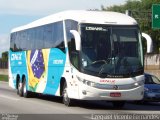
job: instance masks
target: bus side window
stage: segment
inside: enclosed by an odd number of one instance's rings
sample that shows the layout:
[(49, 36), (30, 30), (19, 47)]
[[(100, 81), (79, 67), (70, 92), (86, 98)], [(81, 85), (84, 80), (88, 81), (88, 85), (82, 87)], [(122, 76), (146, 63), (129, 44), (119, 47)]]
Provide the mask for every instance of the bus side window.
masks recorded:
[(14, 51), (19, 51), (20, 46), (18, 45), (20, 44), (19, 40), (20, 36), (20, 31), (19, 33), (17, 32), (16, 31), (15, 36), (14, 47)]
[(75, 43), (75, 39), (73, 38), (71, 38), (71, 43), (70, 48), (71, 52), (76, 50)]
[(76, 67), (78, 70), (78, 64), (79, 63), (78, 59), (79, 61), (78, 57), (78, 53), (76, 51), (74, 52), (75, 51), (71, 52), (70, 58), (71, 62), (75, 68)]
[[(78, 30), (78, 22), (71, 20), (65, 20), (66, 35), (68, 44), (69, 56), (72, 64), (74, 65), (76, 64), (74, 64), (72, 59), (76, 57), (74, 57), (72, 58), (71, 56), (73, 55), (70, 55), (74, 53), (71, 53), (76, 51), (75, 41), (74, 37), (70, 32), (70, 30)], [(73, 56), (75, 56), (74, 54)]]
[(74, 38), (70, 38), (72, 39), (68, 42), (69, 54), (70, 60), (73, 66), (76, 66), (74, 67), (78, 68), (78, 54), (76, 53), (75, 40)]
[(10, 45), (10, 50), (13, 51), (14, 51), (15, 38), (15, 33), (13, 33), (11, 34)]
[(53, 33), (54, 44), (56, 44), (53, 46), (61, 50), (65, 53), (64, 37), (63, 28), (63, 22), (61, 21), (56, 23), (55, 23), (53, 27), (54, 31), (53, 29), (54, 32)]

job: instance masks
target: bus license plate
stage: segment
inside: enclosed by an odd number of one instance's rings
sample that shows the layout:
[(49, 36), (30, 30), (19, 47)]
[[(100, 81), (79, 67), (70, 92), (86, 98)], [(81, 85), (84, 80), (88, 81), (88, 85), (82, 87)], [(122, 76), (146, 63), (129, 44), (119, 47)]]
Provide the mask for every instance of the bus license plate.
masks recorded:
[(117, 92), (115, 93), (110, 93), (110, 97), (121, 97), (121, 93)]

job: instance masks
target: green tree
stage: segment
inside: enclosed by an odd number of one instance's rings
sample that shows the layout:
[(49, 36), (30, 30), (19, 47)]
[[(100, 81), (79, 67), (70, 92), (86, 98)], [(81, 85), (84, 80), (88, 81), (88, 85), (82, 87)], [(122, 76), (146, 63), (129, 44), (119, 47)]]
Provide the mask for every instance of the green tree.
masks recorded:
[(3, 52), (2, 55), (2, 61), (7, 62), (8, 60), (8, 52), (6, 51), (7, 52)]
[[(118, 5), (120, 6), (115, 5), (110, 7), (106, 7), (102, 6), (102, 10), (113, 11), (118, 12), (125, 13), (126, 10), (130, 10), (132, 13), (132, 17), (134, 17), (136, 19), (139, 24), (141, 31), (146, 33), (149, 34), (152, 38), (154, 45), (154, 53), (159, 53), (160, 43), (160, 30), (152, 29), (152, 23), (151, 19), (152, 15), (152, 5), (155, 4), (160, 4), (160, 1), (158, 0), (129, 0), (123, 5)], [(145, 48), (146, 50), (146, 47)]]

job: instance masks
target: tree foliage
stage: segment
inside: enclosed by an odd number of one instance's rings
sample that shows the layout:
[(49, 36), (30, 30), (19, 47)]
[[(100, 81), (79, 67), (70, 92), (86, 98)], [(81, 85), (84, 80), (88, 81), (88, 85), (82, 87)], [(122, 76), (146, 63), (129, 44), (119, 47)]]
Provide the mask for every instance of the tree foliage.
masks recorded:
[(2, 61), (7, 62), (8, 60), (8, 52), (3, 52), (2, 55)]
[[(150, 35), (152, 37), (154, 45), (154, 53), (159, 53), (160, 43), (160, 30), (154, 29), (152, 29), (152, 5), (155, 4), (160, 4), (160, 0), (129, 0), (123, 5), (115, 5), (110, 7), (106, 7), (102, 6), (102, 10), (109, 11), (113, 11), (118, 12), (125, 13), (126, 10), (130, 10), (132, 14), (132, 18), (133, 16), (137, 21), (139, 24), (141, 31), (146, 33)], [(146, 50), (146, 47), (145, 48)]]

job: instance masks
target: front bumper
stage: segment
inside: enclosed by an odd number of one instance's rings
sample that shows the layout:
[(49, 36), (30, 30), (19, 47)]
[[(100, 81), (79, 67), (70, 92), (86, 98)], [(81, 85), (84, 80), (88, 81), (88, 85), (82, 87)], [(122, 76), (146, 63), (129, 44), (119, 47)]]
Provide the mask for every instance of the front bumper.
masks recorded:
[[(134, 89), (120, 90), (112, 90), (100, 89), (84, 85), (83, 84), (80, 88), (79, 86), (79, 99), (88, 100), (139, 100), (143, 99), (144, 93), (144, 87), (143, 85), (135, 88)], [(113, 93), (120, 93), (121, 95), (122, 96), (115, 97), (111, 97), (110, 94)]]

